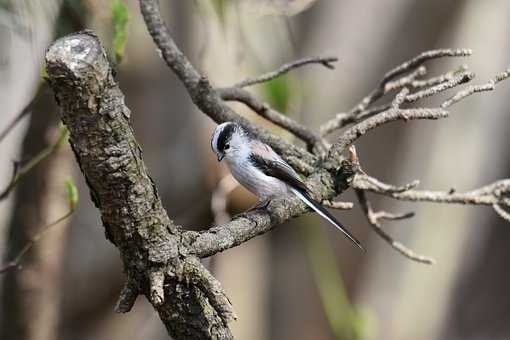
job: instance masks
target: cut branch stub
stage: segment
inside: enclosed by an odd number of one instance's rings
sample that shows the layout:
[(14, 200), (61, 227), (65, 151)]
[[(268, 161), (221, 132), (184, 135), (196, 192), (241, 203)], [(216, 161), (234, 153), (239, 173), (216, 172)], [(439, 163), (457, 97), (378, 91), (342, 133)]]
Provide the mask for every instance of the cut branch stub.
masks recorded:
[[(137, 291), (150, 299), (166, 326), (170, 335), (175, 339), (232, 339), (227, 323), (234, 315), (228, 300), (216, 281), (199, 262), (198, 258), (191, 257), (181, 242), (181, 230), (169, 218), (163, 207), (155, 186), (142, 159), (142, 151), (135, 138), (129, 120), (130, 112), (124, 103), (124, 97), (114, 78), (105, 52), (96, 36), (92, 32), (86, 31), (67, 36), (56, 41), (47, 51), (46, 60), (48, 79), (62, 110), (62, 119), (70, 131), (70, 142), (90, 190), (92, 199), (100, 211), (107, 237), (119, 248), (131, 291), (130, 301), (134, 301), (133, 295)], [(191, 268), (187, 263), (195, 263)], [(123, 311), (131, 307), (127, 304)]]

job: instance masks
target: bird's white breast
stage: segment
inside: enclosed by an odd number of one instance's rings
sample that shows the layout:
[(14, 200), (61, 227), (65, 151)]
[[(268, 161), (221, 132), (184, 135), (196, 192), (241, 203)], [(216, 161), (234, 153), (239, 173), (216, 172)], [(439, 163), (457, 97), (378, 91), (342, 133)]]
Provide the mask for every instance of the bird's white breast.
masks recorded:
[(237, 154), (236, 157), (230, 157), (226, 159), (232, 174), (240, 184), (256, 195), (262, 200), (269, 199), (289, 193), (289, 187), (283, 182), (277, 178), (265, 175), (264, 173), (253, 165), (248, 158), (250, 154)]

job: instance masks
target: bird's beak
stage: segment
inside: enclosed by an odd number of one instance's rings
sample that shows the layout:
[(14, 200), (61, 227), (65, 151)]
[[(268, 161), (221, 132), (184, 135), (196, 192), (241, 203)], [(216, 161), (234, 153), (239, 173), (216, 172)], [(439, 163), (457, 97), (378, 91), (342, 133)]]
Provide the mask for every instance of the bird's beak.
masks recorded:
[(225, 155), (223, 154), (225, 153), (218, 153), (217, 158), (219, 163), (222, 159), (223, 159)]

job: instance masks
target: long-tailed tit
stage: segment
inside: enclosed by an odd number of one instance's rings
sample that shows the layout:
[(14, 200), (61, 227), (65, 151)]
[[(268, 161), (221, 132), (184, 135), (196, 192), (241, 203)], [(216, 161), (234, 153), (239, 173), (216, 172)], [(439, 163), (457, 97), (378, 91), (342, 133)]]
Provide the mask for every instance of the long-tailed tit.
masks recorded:
[(293, 168), (289, 165), (268, 145), (258, 140), (248, 131), (239, 124), (232, 122), (226, 122), (217, 126), (212, 136), (211, 146), (219, 161), (225, 159), (233, 175), (237, 181), (257, 196), (260, 200), (259, 208), (267, 205), (271, 199), (292, 193), (312, 209), (341, 231), (349, 239), (360, 248), (364, 250), (359, 241), (355, 239), (347, 229), (329, 212), (311, 197), (310, 191)]

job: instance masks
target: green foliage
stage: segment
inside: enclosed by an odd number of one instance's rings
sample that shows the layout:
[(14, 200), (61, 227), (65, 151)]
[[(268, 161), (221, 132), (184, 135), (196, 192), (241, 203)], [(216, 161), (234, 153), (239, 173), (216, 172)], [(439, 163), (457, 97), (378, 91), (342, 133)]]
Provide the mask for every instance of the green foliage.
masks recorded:
[(278, 111), (283, 113), (287, 112), (292, 97), (292, 89), (291, 78), (287, 75), (283, 75), (270, 81), (266, 82), (262, 84), (263, 94), (267, 102), (274, 108)]
[(357, 307), (352, 305), (349, 301), (344, 283), (335, 260), (335, 254), (331, 245), (322, 230), (316, 228), (316, 226), (302, 226), (300, 230), (302, 241), (306, 249), (306, 252), (324, 311), (332, 332), (337, 340), (343, 339), (358, 340), (368, 338), (373, 331), (373, 320), (368, 313), (362, 313)]
[(129, 12), (128, 8), (125, 3), (121, 0), (113, 0), (111, 11), (112, 9), (113, 38), (112, 46), (117, 64), (120, 64), (124, 56), (125, 52), (125, 47), (127, 42), (128, 30), (129, 16)]
[(64, 179), (64, 183), (68, 194), (68, 198), (71, 212), (72, 210), (73, 212), (78, 203), (79, 198), (78, 191), (78, 190), (72, 178), (71, 177), (67, 177)]

